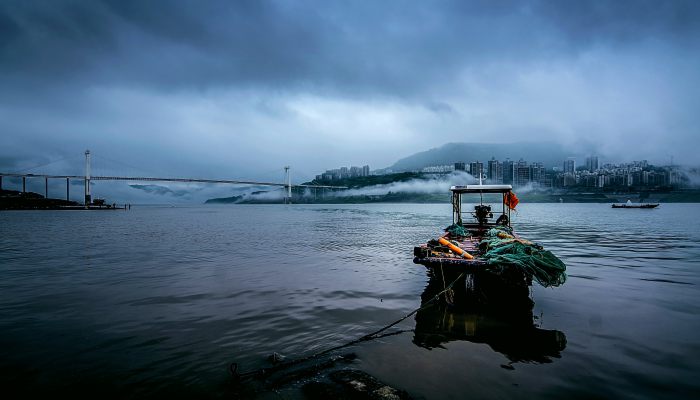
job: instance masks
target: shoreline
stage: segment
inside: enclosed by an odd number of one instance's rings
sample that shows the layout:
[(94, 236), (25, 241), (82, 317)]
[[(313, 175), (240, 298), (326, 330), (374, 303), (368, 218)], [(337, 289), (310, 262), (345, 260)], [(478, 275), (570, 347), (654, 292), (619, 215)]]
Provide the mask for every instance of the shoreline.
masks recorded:
[(107, 204), (100, 205), (94, 204), (86, 206), (75, 201), (53, 198), (48, 198), (40, 194), (33, 192), (23, 192), (8, 190), (0, 190), (0, 211), (24, 211), (28, 210), (45, 211), (54, 211), (58, 210), (65, 211), (90, 210), (127, 210), (127, 205), (121, 206)]

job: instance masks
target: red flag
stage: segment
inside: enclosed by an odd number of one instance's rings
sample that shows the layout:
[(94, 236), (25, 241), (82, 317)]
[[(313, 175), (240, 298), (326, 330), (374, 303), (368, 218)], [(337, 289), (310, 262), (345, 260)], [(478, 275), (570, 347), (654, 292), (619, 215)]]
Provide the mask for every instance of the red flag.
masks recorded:
[(505, 205), (509, 207), (510, 209), (514, 210), (519, 202), (519, 200), (516, 195), (512, 192), (508, 192), (504, 197), (504, 201)]

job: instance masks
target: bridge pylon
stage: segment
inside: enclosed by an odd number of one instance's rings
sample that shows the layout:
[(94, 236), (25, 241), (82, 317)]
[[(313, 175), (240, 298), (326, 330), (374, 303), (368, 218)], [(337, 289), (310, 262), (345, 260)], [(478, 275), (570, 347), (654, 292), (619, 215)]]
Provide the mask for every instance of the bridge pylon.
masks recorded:
[(91, 203), (91, 196), (90, 187), (91, 173), (90, 166), (91, 168), (90, 157), (90, 150), (85, 150), (85, 181), (84, 179), (85, 186), (85, 200), (84, 204), (87, 208)]
[(290, 172), (290, 166), (286, 166), (284, 167), (285, 173), (285, 190), (284, 203), (287, 204), (291, 204), (292, 196), (292, 188)]

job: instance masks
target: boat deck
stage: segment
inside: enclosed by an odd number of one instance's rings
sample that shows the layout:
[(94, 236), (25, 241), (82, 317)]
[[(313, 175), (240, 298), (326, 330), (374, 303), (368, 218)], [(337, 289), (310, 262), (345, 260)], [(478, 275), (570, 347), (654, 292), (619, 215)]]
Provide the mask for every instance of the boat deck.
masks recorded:
[[(473, 236), (457, 240), (459, 247), (475, 257), (472, 259), (467, 259), (455, 254), (443, 253), (439, 256), (425, 244), (419, 246), (414, 249), (414, 263), (425, 265), (426, 267), (445, 266), (452, 268), (458, 268), (461, 270), (475, 270), (482, 266), (486, 265), (486, 261), (480, 258), (480, 251), (478, 247), (481, 237), (476, 237)], [(446, 239), (450, 240), (454, 240), (447, 236)]]
[[(465, 251), (474, 257), (473, 259), (464, 258), (452, 252), (437, 252), (432, 249), (426, 244), (414, 247), (414, 263), (423, 265), (429, 268), (444, 266), (442, 267), (448, 267), (452, 270), (471, 272), (477, 271), (487, 265), (487, 261), (482, 258), (482, 250), (479, 249), (479, 245), (489, 229), (501, 227), (499, 225), (491, 223), (482, 225), (474, 224), (465, 224), (464, 227), (469, 231), (470, 236), (457, 239), (452, 238), (448, 232), (443, 236), (445, 239), (457, 241), (459, 248)], [(511, 233), (514, 238), (521, 239), (515, 232)]]

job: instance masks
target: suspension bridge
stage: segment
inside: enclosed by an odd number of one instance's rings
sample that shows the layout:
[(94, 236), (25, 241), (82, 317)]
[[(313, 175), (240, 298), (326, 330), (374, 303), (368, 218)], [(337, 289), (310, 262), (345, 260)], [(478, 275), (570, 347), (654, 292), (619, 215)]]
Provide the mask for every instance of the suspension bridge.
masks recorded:
[(66, 186), (66, 200), (70, 201), (70, 190), (71, 180), (82, 180), (84, 184), (84, 203), (86, 207), (92, 204), (91, 182), (96, 181), (116, 181), (139, 182), (192, 183), (239, 185), (262, 186), (277, 187), (284, 190), (283, 201), (291, 204), (293, 188), (326, 189), (334, 190), (339, 189), (348, 189), (344, 186), (320, 185), (292, 184), (289, 165), (284, 167), (284, 182), (279, 183), (274, 182), (243, 180), (173, 177), (135, 176), (107, 175), (91, 175), (91, 151), (85, 150), (85, 158), (84, 175), (66, 174), (52, 174), (9, 172), (0, 172), (0, 190), (3, 190), (3, 178), (19, 178), (22, 182), (22, 192), (26, 193), (28, 179), (44, 179), (45, 198), (49, 198), (49, 180), (65, 180)]

